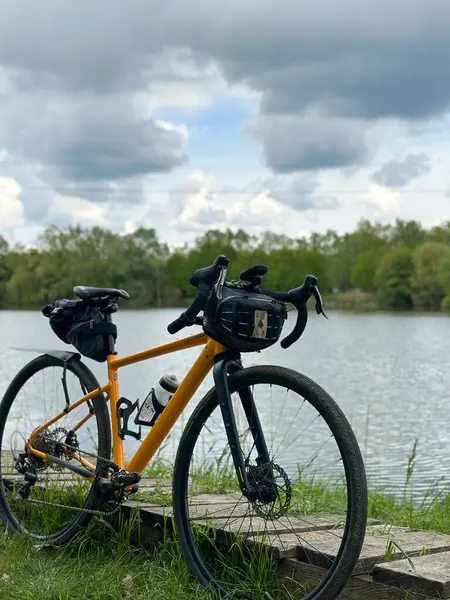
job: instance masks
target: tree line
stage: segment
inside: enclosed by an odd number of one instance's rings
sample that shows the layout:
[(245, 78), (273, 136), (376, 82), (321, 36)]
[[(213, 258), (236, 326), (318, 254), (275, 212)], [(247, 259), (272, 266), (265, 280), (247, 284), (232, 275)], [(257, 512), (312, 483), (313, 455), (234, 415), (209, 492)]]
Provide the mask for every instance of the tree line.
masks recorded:
[(222, 253), (230, 258), (229, 277), (238, 278), (241, 271), (258, 262), (270, 266), (262, 285), (268, 289), (287, 290), (300, 284), (305, 274), (312, 273), (319, 277), (321, 290), (331, 298), (356, 290), (367, 293), (379, 309), (397, 310), (420, 309), (450, 311), (450, 222), (426, 230), (419, 222), (398, 219), (393, 225), (384, 225), (364, 220), (360, 221), (355, 231), (341, 235), (332, 230), (296, 239), (269, 232), (254, 237), (242, 230), (230, 231), (211, 230), (196, 239), (195, 243), (172, 249), (160, 241), (155, 230), (142, 228), (129, 235), (120, 235), (99, 227), (85, 228), (78, 226), (65, 229), (50, 227), (40, 237), (37, 246), (10, 245), (0, 235), (0, 308), (36, 308), (61, 297), (73, 297), (73, 285), (92, 285), (127, 289), (132, 296), (131, 307), (184, 306), (194, 295), (188, 278), (195, 269), (210, 264), (217, 254)]

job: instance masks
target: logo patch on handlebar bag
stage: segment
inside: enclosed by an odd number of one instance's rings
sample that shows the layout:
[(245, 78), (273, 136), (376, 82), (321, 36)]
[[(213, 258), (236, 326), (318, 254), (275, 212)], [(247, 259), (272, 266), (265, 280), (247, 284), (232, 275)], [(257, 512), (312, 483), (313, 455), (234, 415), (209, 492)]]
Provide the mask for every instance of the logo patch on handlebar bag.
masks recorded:
[(267, 311), (261, 310), (255, 310), (254, 315), (254, 325), (252, 337), (257, 338), (261, 338), (265, 339), (267, 337), (268, 319), (268, 315)]

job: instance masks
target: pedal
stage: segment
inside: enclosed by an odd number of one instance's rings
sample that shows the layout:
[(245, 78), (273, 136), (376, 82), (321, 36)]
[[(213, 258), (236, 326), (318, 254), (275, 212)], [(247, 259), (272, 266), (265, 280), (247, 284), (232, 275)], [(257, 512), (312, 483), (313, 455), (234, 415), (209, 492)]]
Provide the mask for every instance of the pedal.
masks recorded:
[(141, 475), (136, 472), (128, 472), (124, 470), (120, 470), (112, 474), (110, 478), (111, 485), (114, 490), (122, 489), (137, 484), (141, 479)]

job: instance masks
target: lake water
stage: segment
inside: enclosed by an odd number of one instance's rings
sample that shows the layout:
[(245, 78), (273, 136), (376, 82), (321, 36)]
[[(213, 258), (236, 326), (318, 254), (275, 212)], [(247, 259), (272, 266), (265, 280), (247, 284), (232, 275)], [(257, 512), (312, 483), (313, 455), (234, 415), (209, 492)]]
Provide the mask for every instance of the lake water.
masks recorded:
[[(259, 354), (244, 355), (244, 364), (278, 364), (293, 368), (314, 379), (332, 395), (347, 415), (356, 433), (365, 461), (370, 486), (400, 492), (404, 486), (408, 461), (416, 438), (418, 442), (416, 462), (410, 488), (416, 498), (423, 498), (430, 487), (436, 484), (443, 490), (447, 489), (450, 478), (450, 317), (437, 314), (356, 314), (332, 311), (328, 321), (311, 313), (307, 329), (299, 342), (286, 351), (277, 345)], [(0, 398), (13, 376), (34, 354), (12, 348), (67, 348), (51, 331), (47, 320), (38, 312), (0, 311)], [(117, 350), (120, 354), (128, 354), (172, 340), (166, 330), (167, 324), (180, 314), (176, 308), (144, 311), (120, 311), (114, 316), (119, 330)], [(130, 399), (143, 398), (161, 376), (169, 372), (181, 378), (199, 352), (198, 348), (152, 360), (120, 370), (121, 393)], [(173, 452), (186, 418), (202, 395), (212, 384), (211, 374), (200, 389), (170, 440)], [(102, 383), (106, 380), (105, 365), (84, 359)], [(287, 332), (293, 325), (291, 318), (285, 327)]]

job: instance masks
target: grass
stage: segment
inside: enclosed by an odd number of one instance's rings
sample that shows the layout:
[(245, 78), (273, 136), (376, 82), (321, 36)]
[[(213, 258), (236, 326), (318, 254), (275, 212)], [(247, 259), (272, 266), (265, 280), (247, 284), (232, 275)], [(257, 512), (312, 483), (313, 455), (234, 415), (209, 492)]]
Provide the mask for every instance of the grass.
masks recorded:
[(414, 529), (434, 531), (450, 535), (450, 494), (439, 493), (429, 499), (428, 503), (423, 503), (418, 507), (411, 497), (405, 496), (402, 500), (398, 501), (388, 494), (376, 493), (369, 494), (369, 516), (375, 518), (382, 520), (389, 524)]
[[(114, 532), (97, 521), (93, 521), (88, 530), (65, 547), (57, 548), (35, 545), (27, 539), (0, 537), (0, 598), (8, 598), (12, 600), (121, 600), (132, 599), (177, 600), (181, 598), (188, 600), (206, 600), (210, 598), (207, 592), (194, 581), (176, 544), (167, 539), (158, 550), (138, 550), (130, 544), (131, 524), (122, 524), (118, 532)], [(429, 530), (450, 534), (450, 495), (433, 497), (427, 504), (417, 508), (406, 496), (400, 502), (388, 495), (377, 493), (369, 496), (369, 515), (393, 525)], [(343, 500), (340, 491), (331, 492), (320, 486), (308, 489), (305, 483), (303, 490), (305, 494), (304, 507), (307, 512), (324, 502), (338, 505)], [(268, 571), (263, 564), (256, 564), (254, 568), (259, 569), (258, 580), (264, 581)]]
[(200, 600), (210, 598), (204, 589), (195, 583), (177, 547), (168, 543), (157, 552), (140, 551), (132, 548), (123, 527), (118, 535), (96, 524), (88, 533), (59, 549), (35, 546), (28, 539), (0, 539), (0, 597), (12, 600), (89, 600), (162, 599), (167, 600), (185, 598), (189, 600)]
[[(136, 522), (123, 522), (117, 532), (103, 522), (93, 520), (87, 530), (65, 547), (57, 548), (33, 544), (29, 539), (0, 536), (0, 598), (48, 600), (119, 600), (148, 598), (166, 600), (182, 598), (188, 600), (206, 600), (211, 596), (195, 582), (176, 543), (167, 537), (158, 549), (136, 549), (131, 543), (131, 534)], [(379, 519), (387, 524), (450, 534), (450, 494), (430, 492), (421, 505), (417, 506), (407, 494), (407, 485), (414, 471), (416, 452), (415, 446), (407, 466), (403, 498), (399, 500), (388, 494), (373, 492), (369, 494), (369, 517)], [(345, 505), (346, 495), (343, 489), (330, 490), (325, 484), (301, 482), (293, 488), (292, 501), (296, 512), (306, 515), (322, 512), (324, 506), (333, 507), (338, 511)], [(197, 492), (229, 491), (233, 476), (226, 465), (215, 470), (204, 468), (198, 470), (193, 479)], [(260, 587), (260, 596), (264, 599), (264, 591), (271, 588), (269, 556), (250, 563)], [(143, 475), (163, 482), (171, 478), (171, 464), (158, 458)], [(163, 487), (157, 493), (158, 500), (170, 504), (170, 492)], [(239, 568), (240, 550), (237, 546), (229, 555)], [(387, 558), (398, 550), (391, 543), (386, 550)], [(288, 598), (287, 594), (274, 590), (273, 597)], [(153, 493), (151, 499), (156, 499)]]

